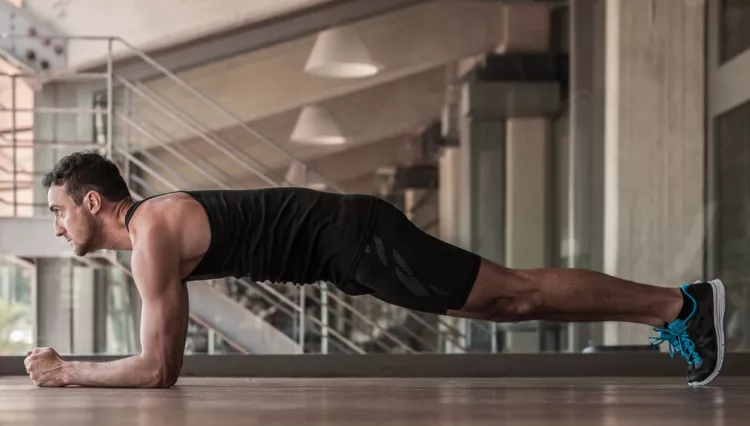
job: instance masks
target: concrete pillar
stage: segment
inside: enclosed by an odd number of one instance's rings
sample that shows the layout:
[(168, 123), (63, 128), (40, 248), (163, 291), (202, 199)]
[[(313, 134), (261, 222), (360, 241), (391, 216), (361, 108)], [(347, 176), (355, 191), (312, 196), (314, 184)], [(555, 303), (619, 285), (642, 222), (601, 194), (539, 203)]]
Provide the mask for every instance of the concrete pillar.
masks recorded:
[(92, 306), (93, 310), (93, 334), (92, 338), (93, 348), (93, 353), (98, 354), (103, 354), (107, 352), (107, 324), (109, 312), (109, 300), (110, 284), (111, 280), (109, 278), (110, 273), (105, 269), (99, 269), (94, 272), (95, 276), (92, 284), (94, 288)]
[[(606, 14), (606, 93), (604, 271), (623, 278), (664, 286), (676, 286), (704, 277), (704, 219), (705, 69), (705, 0), (656, 1), (608, 0)], [(605, 325), (605, 344), (646, 344), (653, 333), (649, 327), (622, 323)]]
[(36, 263), (36, 290), (35, 294), (36, 300), (36, 345), (42, 347), (53, 347), (61, 354), (71, 354), (74, 346), (73, 321), (74, 316), (73, 311), (74, 299), (72, 281), (72, 266), (71, 261), (63, 259), (38, 259)]
[(77, 265), (73, 267), (72, 283), (72, 289), (73, 303), (71, 304), (74, 317), (72, 322), (73, 338), (73, 351), (78, 354), (93, 354), (95, 351), (95, 335), (98, 327), (104, 325), (95, 323), (95, 307), (96, 295), (95, 289), (97, 285), (95, 271), (88, 267)]

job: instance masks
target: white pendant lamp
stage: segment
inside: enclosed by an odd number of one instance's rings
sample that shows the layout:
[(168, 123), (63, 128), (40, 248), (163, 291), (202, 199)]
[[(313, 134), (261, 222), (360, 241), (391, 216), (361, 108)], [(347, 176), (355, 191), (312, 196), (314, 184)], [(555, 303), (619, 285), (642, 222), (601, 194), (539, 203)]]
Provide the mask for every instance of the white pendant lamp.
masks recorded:
[(352, 26), (330, 28), (319, 34), (305, 68), (306, 72), (317, 76), (335, 78), (361, 78), (373, 76), (382, 69), (382, 65), (377, 63), (372, 59), (369, 51), (356, 28)]
[(328, 111), (321, 106), (305, 106), (301, 111), (291, 136), (291, 140), (295, 142), (312, 144), (327, 145), (336, 145), (346, 143), (347, 139)]

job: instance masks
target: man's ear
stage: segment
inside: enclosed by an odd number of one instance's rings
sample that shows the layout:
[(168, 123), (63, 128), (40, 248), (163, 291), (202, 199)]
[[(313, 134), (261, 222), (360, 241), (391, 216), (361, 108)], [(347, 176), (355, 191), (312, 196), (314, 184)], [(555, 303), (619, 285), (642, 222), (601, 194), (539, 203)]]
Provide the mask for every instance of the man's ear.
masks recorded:
[(85, 208), (89, 210), (91, 214), (96, 214), (101, 210), (102, 206), (102, 200), (101, 196), (98, 192), (94, 191), (89, 191), (86, 195), (84, 199), (84, 204)]

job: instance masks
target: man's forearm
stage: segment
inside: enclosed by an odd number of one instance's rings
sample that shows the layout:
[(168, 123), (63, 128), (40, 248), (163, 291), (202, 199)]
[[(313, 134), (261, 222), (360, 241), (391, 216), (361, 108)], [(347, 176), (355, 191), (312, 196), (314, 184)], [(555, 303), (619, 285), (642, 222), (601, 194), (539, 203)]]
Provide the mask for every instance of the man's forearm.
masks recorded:
[(63, 368), (66, 370), (66, 385), (74, 385), (92, 387), (119, 387), (142, 388), (165, 387), (171, 385), (161, 369), (153, 363), (139, 355), (110, 362), (67, 362)]

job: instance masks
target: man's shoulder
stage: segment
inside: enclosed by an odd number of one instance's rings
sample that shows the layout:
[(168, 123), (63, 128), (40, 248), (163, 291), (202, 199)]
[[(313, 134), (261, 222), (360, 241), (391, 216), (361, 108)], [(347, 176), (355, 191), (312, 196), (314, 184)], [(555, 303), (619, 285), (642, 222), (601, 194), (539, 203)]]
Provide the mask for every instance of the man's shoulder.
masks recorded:
[(134, 251), (147, 252), (154, 250), (167, 250), (179, 259), (191, 258), (198, 251), (204, 251), (204, 240), (210, 240), (210, 227), (204, 208), (193, 198), (189, 194), (179, 193), (149, 200), (141, 205), (133, 218), (133, 227), (131, 227), (131, 236)]
[(185, 225), (192, 222), (191, 217), (197, 214), (195, 201), (187, 194), (169, 194), (162, 197), (151, 199), (139, 206), (130, 223), (130, 231), (134, 239), (134, 245), (139, 240), (145, 240), (162, 239), (171, 240), (180, 235)]

